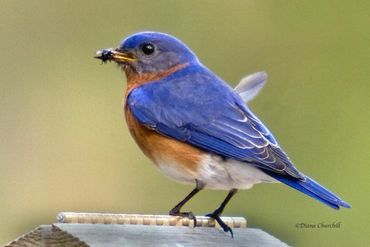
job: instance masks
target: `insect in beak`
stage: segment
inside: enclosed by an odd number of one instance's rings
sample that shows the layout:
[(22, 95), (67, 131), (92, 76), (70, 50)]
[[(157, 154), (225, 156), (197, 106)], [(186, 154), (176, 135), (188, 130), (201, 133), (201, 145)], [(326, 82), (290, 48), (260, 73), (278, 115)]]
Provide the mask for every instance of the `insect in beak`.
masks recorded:
[(133, 56), (133, 55), (127, 52), (121, 51), (123, 50), (110, 48), (108, 49), (106, 49), (100, 50), (96, 52), (96, 56), (94, 56), (94, 58), (102, 60), (103, 63), (106, 63), (108, 61), (112, 61), (112, 60), (118, 63), (130, 63), (136, 61), (136, 60)]

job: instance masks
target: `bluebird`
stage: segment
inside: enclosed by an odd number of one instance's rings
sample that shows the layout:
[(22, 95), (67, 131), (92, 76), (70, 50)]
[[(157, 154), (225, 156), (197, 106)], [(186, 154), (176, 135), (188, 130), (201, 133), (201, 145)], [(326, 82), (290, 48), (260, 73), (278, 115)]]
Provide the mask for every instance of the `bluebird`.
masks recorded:
[(181, 201), (170, 210), (169, 215), (187, 217), (193, 220), (196, 226), (196, 218), (192, 212), (184, 212), (180, 209), (196, 194), (204, 188), (230, 191), (220, 206), (207, 216), (217, 221), (224, 231), (233, 234), (231, 229), (220, 217), (226, 205), (239, 189), (249, 189), (255, 184), (265, 182), (270, 183), (281, 182), (335, 209), (342, 207), (348, 208), (351, 206), (333, 193), (297, 169), (271, 133), (265, 126), (252, 112), (245, 103), (253, 98), (261, 88), (266, 80), (266, 74), (262, 72), (246, 78), (234, 90), (220, 78), (201, 63), (194, 52), (181, 41), (167, 34), (156, 32), (141, 32), (132, 35), (122, 41), (118, 48), (99, 50), (96, 57), (104, 62), (115, 61), (125, 73), (127, 80), (124, 108), (125, 118), (131, 134), (146, 156), (166, 175), (176, 181), (189, 184), (195, 184), (195, 188)]

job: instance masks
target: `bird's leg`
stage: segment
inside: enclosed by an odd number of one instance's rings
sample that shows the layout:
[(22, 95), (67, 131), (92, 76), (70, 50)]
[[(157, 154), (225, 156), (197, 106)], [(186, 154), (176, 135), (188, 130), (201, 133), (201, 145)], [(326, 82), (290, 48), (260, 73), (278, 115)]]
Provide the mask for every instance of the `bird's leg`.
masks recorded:
[(181, 201), (172, 209), (170, 210), (169, 214), (172, 216), (177, 216), (186, 217), (194, 221), (194, 228), (196, 225), (196, 218), (192, 212), (191, 211), (187, 212), (180, 212), (181, 209), (183, 205), (184, 205), (196, 194), (204, 188), (204, 184), (201, 182), (197, 180), (196, 181), (196, 188), (194, 189)]
[(230, 232), (231, 234), (232, 239), (233, 237), (233, 232), (231, 228), (226, 224), (224, 223), (220, 217), (225, 207), (232, 197), (236, 194), (238, 190), (237, 189), (233, 189), (231, 190), (230, 190), (227, 196), (218, 208), (212, 213), (205, 215), (214, 219), (215, 219), (225, 232)]

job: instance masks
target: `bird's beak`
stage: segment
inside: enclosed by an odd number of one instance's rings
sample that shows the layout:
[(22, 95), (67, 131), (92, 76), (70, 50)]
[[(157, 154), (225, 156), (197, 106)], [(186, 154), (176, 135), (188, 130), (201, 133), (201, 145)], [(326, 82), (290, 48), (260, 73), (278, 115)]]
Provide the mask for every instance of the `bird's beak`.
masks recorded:
[(104, 62), (108, 61), (112, 61), (112, 60), (118, 63), (131, 63), (135, 61), (137, 61), (136, 60), (133, 55), (127, 52), (121, 51), (123, 50), (110, 48), (108, 49), (106, 49), (100, 50), (96, 52), (96, 56), (94, 56), (94, 58), (102, 60)]

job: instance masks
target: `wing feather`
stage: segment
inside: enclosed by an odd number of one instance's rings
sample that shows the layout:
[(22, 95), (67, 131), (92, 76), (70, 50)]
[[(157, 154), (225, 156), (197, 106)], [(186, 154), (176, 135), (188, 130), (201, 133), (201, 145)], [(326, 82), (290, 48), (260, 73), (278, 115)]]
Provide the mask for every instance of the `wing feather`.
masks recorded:
[(135, 117), (143, 124), (162, 134), (193, 145), (205, 150), (216, 153), (224, 157), (231, 158), (251, 163), (262, 169), (288, 176), (303, 179), (304, 177), (294, 166), (288, 157), (280, 147), (273, 136), (257, 117), (249, 110), (240, 97), (225, 83), (204, 68), (200, 69), (190, 66), (162, 80), (145, 84), (132, 91), (128, 97), (128, 104)]

